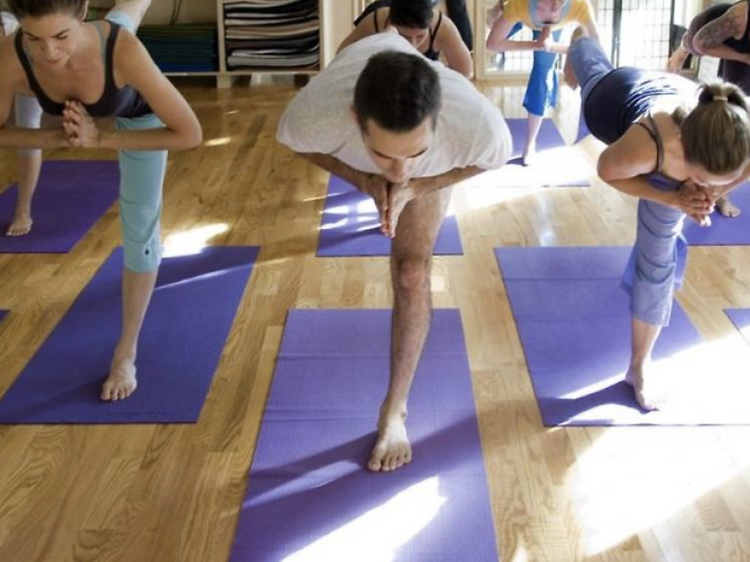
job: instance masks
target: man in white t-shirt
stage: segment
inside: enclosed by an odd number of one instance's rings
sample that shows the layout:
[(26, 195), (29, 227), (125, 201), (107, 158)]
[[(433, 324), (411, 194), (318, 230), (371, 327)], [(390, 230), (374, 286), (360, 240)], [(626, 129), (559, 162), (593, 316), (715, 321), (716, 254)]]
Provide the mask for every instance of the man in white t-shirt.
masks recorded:
[(394, 293), (390, 385), (380, 411), (377, 440), (368, 464), (370, 471), (392, 471), (412, 460), (405, 426), (407, 397), (431, 322), (430, 270), (433, 248), (450, 199), (452, 185), (486, 170), (501, 167), (509, 157), (512, 146), (508, 127), (498, 109), (482, 96), (466, 78), (440, 64), (428, 60), (397, 33), (383, 33), (362, 40), (346, 48), (294, 98), (282, 117), (276, 139), (321, 167), (345, 179), (373, 198), (380, 214), (382, 232), (393, 239), (391, 264)]

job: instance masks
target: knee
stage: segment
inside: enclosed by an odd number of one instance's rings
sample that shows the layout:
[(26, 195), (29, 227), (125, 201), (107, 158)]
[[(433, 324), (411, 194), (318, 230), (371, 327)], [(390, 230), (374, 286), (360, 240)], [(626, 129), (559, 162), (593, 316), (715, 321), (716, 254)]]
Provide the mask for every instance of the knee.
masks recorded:
[(584, 37), (588, 37), (589, 33), (585, 27), (579, 24), (574, 31), (571, 37), (571, 45), (577, 41)]
[(397, 260), (394, 265), (394, 289), (397, 294), (405, 296), (415, 296), (425, 291), (429, 291), (430, 267), (430, 259), (409, 258), (402, 260)]
[(160, 221), (161, 211), (160, 200), (150, 205), (130, 204), (121, 200), (120, 204), (122, 231), (125, 261), (125, 266), (129, 269), (136, 272), (149, 272), (157, 269), (161, 261)]

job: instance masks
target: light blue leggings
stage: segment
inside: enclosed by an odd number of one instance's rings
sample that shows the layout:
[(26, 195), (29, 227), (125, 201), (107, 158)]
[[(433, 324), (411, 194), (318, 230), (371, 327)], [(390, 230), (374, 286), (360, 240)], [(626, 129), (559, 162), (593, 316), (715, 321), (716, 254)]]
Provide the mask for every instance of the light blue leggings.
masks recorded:
[[(168, 155), (167, 151), (143, 151), (119, 150), (120, 182), (120, 213), (123, 239), (125, 268), (135, 272), (150, 272), (157, 269), (161, 261), (160, 222), (162, 207), (162, 191)], [(155, 115), (150, 114), (139, 118), (115, 118), (117, 130), (139, 130), (160, 128), (164, 126)], [(135, 26), (123, 12), (112, 11), (107, 14), (106, 19), (119, 24), (135, 34)]]

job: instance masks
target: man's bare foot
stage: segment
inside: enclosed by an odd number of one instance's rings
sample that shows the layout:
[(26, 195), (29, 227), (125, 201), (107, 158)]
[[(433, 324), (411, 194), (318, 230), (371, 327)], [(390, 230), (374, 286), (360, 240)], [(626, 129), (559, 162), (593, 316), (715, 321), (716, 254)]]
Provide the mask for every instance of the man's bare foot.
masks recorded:
[(741, 214), (742, 210), (731, 202), (728, 197), (721, 197), (716, 200), (716, 208), (721, 215), (728, 218), (735, 218)]
[(526, 167), (531, 166), (535, 164), (537, 160), (537, 154), (535, 149), (530, 149), (525, 152), (522, 156), (521, 161), (522, 166)]
[(664, 405), (665, 401), (664, 396), (655, 391), (653, 385), (645, 383), (646, 377), (644, 371), (644, 366), (636, 366), (631, 363), (625, 378), (625, 382), (633, 387), (636, 399), (643, 409), (649, 411), (661, 409)]
[(127, 398), (137, 389), (136, 370), (134, 362), (128, 361), (113, 360), (110, 370), (109, 376), (103, 384), (102, 391), (100, 397), (102, 401), (115, 401)]
[(378, 425), (378, 436), (376, 444), (371, 454), (367, 467), (371, 472), (389, 472), (400, 468), (411, 461), (412, 453), (405, 426), (406, 414), (384, 415), (382, 413)]
[(30, 213), (17, 213), (15, 215), (13, 220), (6, 231), (6, 236), (21, 236), (30, 232), (33, 222)]

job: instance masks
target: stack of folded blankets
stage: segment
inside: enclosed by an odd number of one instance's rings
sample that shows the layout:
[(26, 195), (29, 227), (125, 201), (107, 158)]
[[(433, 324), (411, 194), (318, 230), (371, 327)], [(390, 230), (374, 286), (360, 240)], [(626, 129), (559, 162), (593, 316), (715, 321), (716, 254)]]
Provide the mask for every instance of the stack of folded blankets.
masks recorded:
[(224, 4), (224, 20), (226, 41), (227, 67), (231, 70), (239, 70), (251, 68), (271, 68), (284, 69), (313, 67), (319, 63), (319, 19), (318, 0), (238, 0)]
[(175, 25), (142, 25), (138, 31), (138, 36), (149, 52), (159, 68), (164, 72), (180, 73), (185, 72), (218, 72), (218, 53), (217, 30), (215, 24), (177, 24)]

